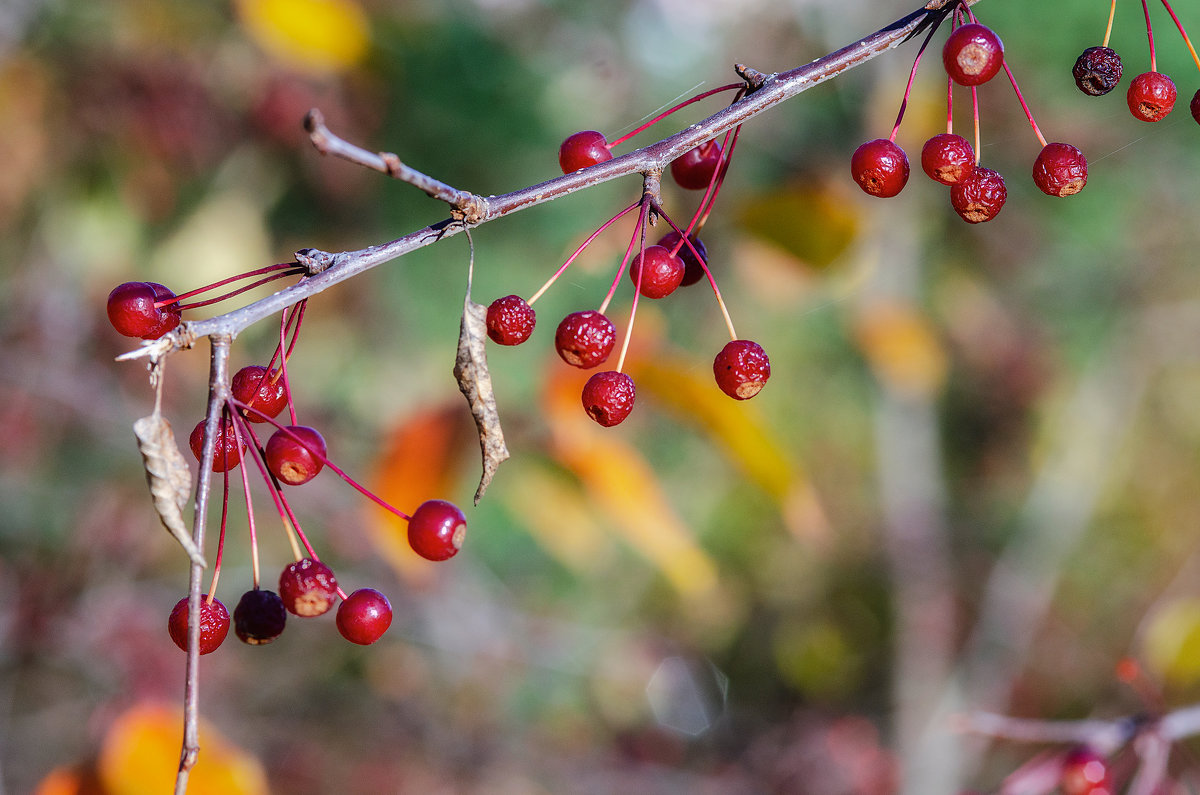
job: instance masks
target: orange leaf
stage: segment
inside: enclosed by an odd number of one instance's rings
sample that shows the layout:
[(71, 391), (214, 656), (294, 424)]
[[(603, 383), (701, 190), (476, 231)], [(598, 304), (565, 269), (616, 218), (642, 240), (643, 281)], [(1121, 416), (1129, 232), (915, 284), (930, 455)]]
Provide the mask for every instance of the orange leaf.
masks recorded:
[(865, 306), (856, 319), (854, 331), (859, 346), (879, 381), (889, 388), (901, 393), (916, 397), (925, 397), (935, 394), (946, 380), (947, 356), (928, 319), (912, 306), (898, 302), (876, 301)]

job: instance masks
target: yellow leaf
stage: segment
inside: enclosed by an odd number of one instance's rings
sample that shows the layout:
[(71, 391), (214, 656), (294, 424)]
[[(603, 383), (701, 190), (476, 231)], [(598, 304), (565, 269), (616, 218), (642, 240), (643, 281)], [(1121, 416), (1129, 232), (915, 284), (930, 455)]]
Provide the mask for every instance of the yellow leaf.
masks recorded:
[(1148, 667), (1166, 681), (1178, 686), (1191, 686), (1200, 682), (1200, 599), (1182, 598), (1158, 607), (1148, 618), (1141, 643), (1143, 655)]
[(788, 185), (768, 193), (758, 195), (738, 208), (737, 213), (742, 228), (761, 241), (771, 244), (812, 268), (823, 269), (834, 263), (847, 248), (857, 234), (858, 220), (853, 202), (846, 201), (845, 188), (830, 182), (808, 181)]
[(892, 390), (915, 397), (928, 397), (939, 391), (945, 380), (947, 368), (947, 356), (929, 321), (912, 306), (898, 302), (876, 301), (865, 306), (856, 319), (854, 331), (859, 346), (879, 381)]
[[(512, 473), (508, 486), (500, 496), (516, 515), (523, 516), (528, 530), (542, 548), (565, 566), (579, 573), (594, 573), (612, 557), (613, 548), (597, 521), (585, 495), (577, 484), (539, 468), (519, 466)], [(528, 506), (538, 506), (532, 511)]]
[(367, 52), (369, 31), (366, 15), (355, 0), (240, 0), (238, 6), (243, 23), (253, 39), (271, 55), (295, 68), (314, 73), (341, 72), (361, 61)]

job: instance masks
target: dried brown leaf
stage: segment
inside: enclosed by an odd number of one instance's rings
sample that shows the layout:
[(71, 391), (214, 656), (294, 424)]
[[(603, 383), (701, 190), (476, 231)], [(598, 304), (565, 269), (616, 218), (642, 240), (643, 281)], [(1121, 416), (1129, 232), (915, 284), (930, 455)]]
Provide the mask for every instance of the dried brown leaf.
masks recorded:
[(144, 463), (144, 467), (154, 506), (162, 523), (182, 546), (194, 564), (205, 566), (204, 556), (194, 543), (184, 519), (184, 510), (190, 498), (191, 474), (188, 466), (176, 443), (171, 426), (161, 414), (156, 413), (135, 421), (133, 428)]
[(481, 479), (473, 500), (477, 505), (491, 482), (500, 463), (508, 459), (510, 455), (506, 446), (500, 422), (486, 356), (486, 307), (472, 301), (469, 292), (465, 299), (454, 371), (459, 387), (469, 404), (479, 435), (483, 464)]

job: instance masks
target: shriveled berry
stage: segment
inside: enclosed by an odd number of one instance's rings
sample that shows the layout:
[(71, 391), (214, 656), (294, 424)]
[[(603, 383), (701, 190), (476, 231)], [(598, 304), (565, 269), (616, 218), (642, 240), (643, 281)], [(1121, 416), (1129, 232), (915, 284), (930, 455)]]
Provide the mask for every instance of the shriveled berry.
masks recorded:
[[(227, 635), (230, 624), (230, 618), (227, 608), (215, 597), (210, 603), (206, 597), (202, 597), (200, 603), (200, 627), (199, 654), (207, 654), (216, 650), (223, 642)], [(174, 607), (169, 615), (168, 631), (171, 638), (179, 648), (186, 651), (188, 640), (188, 597), (183, 597)]]
[(714, 139), (690, 149), (670, 164), (670, 173), (680, 187), (693, 190), (703, 190), (707, 188), (721, 163), (722, 151), (720, 144)]
[(606, 427), (614, 426), (624, 421), (632, 411), (636, 397), (636, 390), (633, 380), (626, 374), (615, 371), (603, 371), (595, 374), (589, 378), (582, 391), (582, 402), (587, 414), (600, 425)]
[(950, 133), (943, 133), (931, 137), (923, 146), (921, 156), (922, 169), (930, 178), (942, 184), (952, 185), (966, 177), (975, 167), (975, 154), (971, 143), (964, 137)]
[(160, 338), (180, 324), (181, 312), (176, 303), (155, 307), (156, 302), (169, 301), (177, 296), (163, 285), (152, 282), (128, 282), (117, 286), (110, 293), (107, 300), (107, 313), (111, 323), (118, 332), (125, 336), (151, 340)]
[(461, 510), (452, 503), (443, 500), (433, 499), (422, 503), (411, 516), (408, 525), (408, 537), (410, 545), (417, 554), (431, 561), (442, 561), (456, 555), (464, 542), (467, 529), (465, 517)]
[(268, 417), (276, 417), (287, 404), (287, 392), (282, 378), (278, 377), (278, 371), (273, 373), (261, 365), (249, 365), (237, 371), (231, 380), (231, 391), (234, 399), (249, 406), (251, 410), (243, 410), (242, 415), (252, 422), (266, 422)]
[(604, 135), (598, 131), (585, 130), (573, 134), (563, 141), (560, 147), (559, 157), (560, 167), (565, 175), (589, 166), (612, 159), (613, 155), (607, 146), (607, 141)]
[(233, 615), (235, 632), (239, 639), (250, 645), (263, 645), (271, 642), (281, 635), (285, 627), (287, 612), (281, 599), (275, 592), (256, 588), (244, 593), (234, 611)]
[(1072, 145), (1064, 143), (1049, 143), (1042, 149), (1037, 158), (1033, 170), (1033, 178), (1038, 187), (1046, 194), (1061, 197), (1075, 194), (1082, 190), (1087, 181), (1087, 161), (1081, 151)]
[(1137, 76), (1131, 81), (1127, 94), (1127, 104), (1134, 117), (1147, 122), (1156, 122), (1165, 117), (1172, 111), (1177, 98), (1177, 89), (1173, 80), (1160, 72), (1152, 71)]
[(359, 645), (369, 645), (377, 641), (388, 629), (392, 620), (392, 609), (388, 600), (381, 592), (371, 588), (362, 588), (353, 592), (339, 605), (336, 615), (336, 623), (339, 631), (346, 640)]
[(687, 267), (680, 258), (671, 254), (670, 250), (658, 245), (651, 245), (634, 257), (630, 264), (629, 274), (631, 280), (643, 296), (656, 299), (665, 297), (673, 292), (681, 283)]
[(889, 139), (877, 139), (861, 144), (851, 157), (851, 174), (862, 190), (870, 195), (883, 198), (892, 197), (898, 194), (906, 184), (910, 171), (908, 158), (902, 149)]
[(603, 363), (611, 353), (615, 340), (615, 328), (609, 319), (599, 312), (588, 310), (571, 313), (565, 317), (556, 330), (556, 349), (561, 358), (570, 365), (583, 369), (589, 369)]
[(1089, 748), (1079, 747), (1069, 752), (1063, 761), (1060, 775), (1059, 788), (1063, 795), (1110, 795), (1113, 791), (1107, 763), (1099, 754)]
[(1084, 93), (1091, 96), (1100, 96), (1108, 93), (1119, 83), (1123, 68), (1121, 59), (1114, 49), (1104, 46), (1093, 46), (1084, 50), (1077, 60), (1072, 70), (1072, 74), (1079, 89)]
[(694, 235), (688, 235), (692, 248), (685, 244), (680, 246), (681, 236), (679, 232), (671, 231), (662, 237), (656, 244), (676, 253), (685, 265), (685, 271), (679, 286), (688, 286), (699, 282), (705, 275), (703, 265), (692, 250), (693, 246), (707, 265), (708, 258), (707, 251), (702, 241)]
[(305, 617), (317, 616), (326, 613), (332, 606), (337, 596), (337, 580), (332, 570), (323, 562), (309, 558), (304, 558), (288, 565), (281, 573), (279, 583), (279, 595), (285, 608), (294, 615)]
[(1197, 90), (1190, 103), (1190, 110), (1195, 122), (1200, 123), (1200, 90)]
[(489, 337), (495, 342), (502, 345), (518, 345), (528, 340), (534, 330), (536, 322), (536, 313), (524, 299), (514, 294), (497, 299), (489, 305), (486, 317), (486, 324)]
[(978, 166), (967, 177), (950, 187), (951, 204), (957, 213), (968, 223), (979, 223), (991, 220), (1000, 212), (1007, 198), (1007, 191), (1003, 177), (996, 171)]
[(947, 39), (943, 49), (943, 62), (948, 75), (956, 82), (965, 86), (978, 86), (988, 81), (1000, 71), (1003, 65), (1004, 49), (1001, 40), (989, 27), (976, 23), (967, 23), (956, 28)]
[(327, 453), (325, 440), (319, 432), (308, 426), (289, 426), (283, 429), (276, 430), (266, 444), (264, 459), (268, 470), (283, 483), (295, 486), (304, 484), (313, 479), (323, 468)]
[(750, 340), (741, 339), (728, 342), (714, 359), (713, 369), (716, 382), (719, 387), (726, 395), (739, 400), (749, 399), (759, 393), (770, 376), (770, 361), (764, 349), (757, 343)]
[[(212, 472), (223, 472), (231, 470), (237, 467), (240, 461), (240, 454), (245, 452), (245, 444), (239, 445), (233, 426), (223, 417), (219, 421), (217, 438), (214, 446), (212, 464)], [(189, 437), (189, 447), (199, 462), (203, 451), (205, 421), (201, 420), (195, 427)]]

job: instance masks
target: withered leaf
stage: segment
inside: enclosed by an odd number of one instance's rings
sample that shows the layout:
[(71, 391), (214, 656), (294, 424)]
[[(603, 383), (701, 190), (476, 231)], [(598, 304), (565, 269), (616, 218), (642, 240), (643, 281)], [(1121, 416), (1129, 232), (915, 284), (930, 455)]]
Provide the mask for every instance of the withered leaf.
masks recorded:
[(460, 389), (468, 401), (479, 435), (483, 464), (481, 479), (473, 501), (477, 505), (490, 484), (499, 465), (510, 457), (502, 432), (486, 355), (486, 307), (472, 301), (468, 290), (464, 305), (454, 372)]
[(176, 443), (170, 424), (161, 414), (156, 413), (135, 421), (133, 428), (144, 463), (144, 467), (154, 506), (162, 523), (182, 546), (194, 564), (206, 566), (203, 554), (195, 545), (184, 519), (184, 510), (190, 498), (191, 474), (187, 464)]

